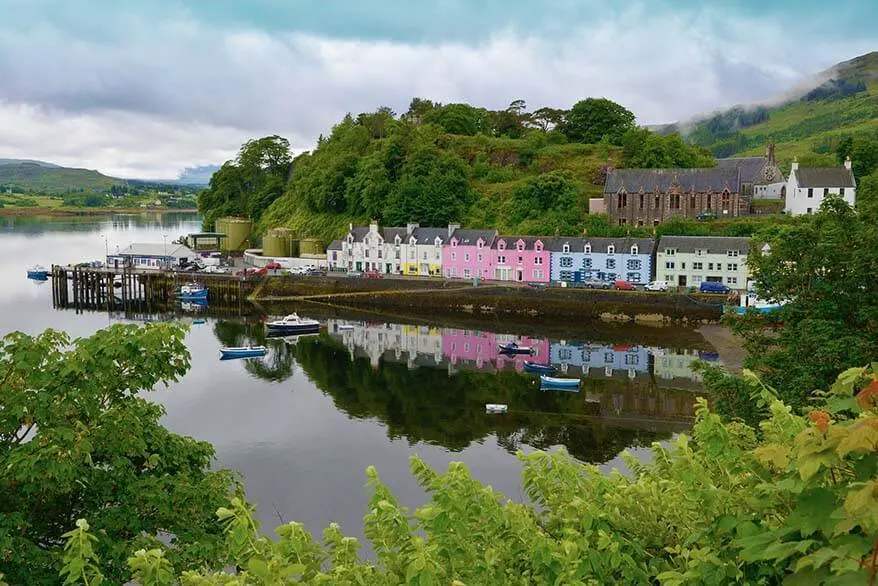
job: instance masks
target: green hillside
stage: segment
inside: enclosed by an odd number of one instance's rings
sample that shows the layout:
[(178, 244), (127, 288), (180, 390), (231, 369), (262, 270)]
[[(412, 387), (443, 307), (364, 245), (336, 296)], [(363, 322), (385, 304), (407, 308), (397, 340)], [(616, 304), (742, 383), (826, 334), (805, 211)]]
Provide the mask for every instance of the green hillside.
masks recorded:
[(68, 168), (56, 166), (36, 161), (24, 161), (4, 160), (0, 165), (0, 192), (9, 189), (16, 193), (33, 194), (103, 193), (109, 191), (112, 186), (124, 184), (124, 180), (108, 177), (94, 170)]
[(780, 164), (786, 169), (794, 157), (807, 164), (837, 164), (835, 154), (841, 141), (846, 138), (856, 140), (873, 140), (878, 137), (878, 52), (873, 52), (840, 64), (816, 77), (826, 81), (792, 101), (776, 107), (739, 107), (713, 116), (698, 123), (685, 134), (695, 144), (708, 148), (718, 157), (755, 155), (763, 154), (767, 142), (772, 139), (777, 146), (776, 151)]

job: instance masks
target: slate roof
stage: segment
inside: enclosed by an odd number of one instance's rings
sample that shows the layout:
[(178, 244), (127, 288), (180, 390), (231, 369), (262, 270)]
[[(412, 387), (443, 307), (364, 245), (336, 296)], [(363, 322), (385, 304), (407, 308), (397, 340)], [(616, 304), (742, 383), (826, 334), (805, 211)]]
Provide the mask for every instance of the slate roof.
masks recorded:
[(740, 181), (743, 183), (754, 183), (761, 179), (760, 174), (762, 170), (767, 163), (767, 158), (762, 156), (755, 157), (729, 158), (717, 159), (717, 167), (722, 168), (736, 168), (740, 170)]
[(369, 232), (369, 227), (354, 227), (349, 230), (349, 235), (353, 235), (353, 242), (363, 242), (364, 238)]
[(554, 239), (551, 250), (554, 252), (563, 252), (565, 243), (570, 246), (570, 252), (576, 252), (583, 253), (586, 243), (590, 243), (592, 253), (606, 253), (609, 245), (613, 245), (617, 253), (629, 253), (632, 246), (636, 245), (638, 248), (638, 255), (651, 254), (653, 249), (654, 240), (650, 238), (599, 238), (577, 237), (569, 238), (562, 237)]
[(163, 257), (184, 258), (194, 257), (195, 253), (190, 249), (184, 245), (168, 243), (166, 246), (164, 243), (134, 243), (115, 254), (109, 256), (131, 256), (154, 257)]
[(329, 245), (327, 249), (328, 250), (342, 250), (342, 241), (340, 240), (333, 240)]
[(851, 188), (856, 186), (854, 177), (852, 171), (844, 167), (831, 167), (829, 168), (799, 168), (792, 172), (796, 174), (797, 186), (807, 188)]
[(497, 235), (497, 230), (483, 230), (461, 229), (456, 229), (452, 235), (452, 238), (456, 238), (461, 245), (468, 246), (475, 246), (479, 238), (484, 240), (487, 245), (490, 246)]
[(745, 237), (680, 236), (662, 236), (657, 247), (660, 253), (669, 248), (675, 249), (679, 252), (688, 253), (693, 253), (697, 250), (706, 250), (708, 254), (725, 254), (730, 250), (738, 250), (743, 254), (747, 254), (749, 247), (749, 239)]
[(408, 229), (405, 227), (386, 227), (379, 230), (385, 242), (389, 243), (393, 243), (397, 235), (398, 235), (401, 241), (405, 241), (408, 236)]
[(520, 236), (498, 235), (491, 247), (493, 249), (497, 249), (499, 242), (502, 240), (506, 242), (507, 249), (514, 249), (515, 245), (518, 240), (524, 241), (525, 246), (524, 250), (533, 250), (536, 242), (540, 240), (543, 244), (543, 249), (547, 251), (551, 250), (552, 241), (552, 237), (526, 236)]
[(446, 241), (448, 236), (448, 228), (422, 228), (418, 227), (413, 231), (412, 235), (415, 239), (417, 244), (433, 244), (437, 236), (443, 244)]
[(646, 193), (667, 192), (672, 185), (677, 184), (684, 192), (694, 188), (695, 192), (704, 192), (709, 191), (720, 192), (727, 187), (733, 194), (740, 191), (741, 174), (737, 166), (699, 169), (616, 169), (609, 172), (604, 189), (604, 194), (615, 194), (623, 188), (629, 193), (637, 193), (642, 189)]

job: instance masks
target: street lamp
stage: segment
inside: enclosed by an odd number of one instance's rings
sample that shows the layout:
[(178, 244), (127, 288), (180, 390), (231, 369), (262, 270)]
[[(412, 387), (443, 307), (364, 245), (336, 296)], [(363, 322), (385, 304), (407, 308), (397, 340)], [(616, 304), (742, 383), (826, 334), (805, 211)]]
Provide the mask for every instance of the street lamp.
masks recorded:
[(166, 242), (167, 236), (166, 234), (163, 234), (164, 252), (164, 257), (165, 269), (166, 269), (170, 268), (169, 263), (167, 257), (167, 246)]

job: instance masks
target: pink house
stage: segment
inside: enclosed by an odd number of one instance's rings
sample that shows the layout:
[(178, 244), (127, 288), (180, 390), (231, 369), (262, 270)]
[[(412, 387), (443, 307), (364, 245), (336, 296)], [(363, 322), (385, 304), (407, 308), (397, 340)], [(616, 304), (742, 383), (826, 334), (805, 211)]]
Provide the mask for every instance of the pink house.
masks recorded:
[(450, 237), (447, 244), (443, 246), (442, 257), (443, 274), (448, 278), (460, 278), (469, 279), (477, 277), (481, 279), (491, 279), (493, 275), (493, 257), (491, 246), (497, 236), (497, 230), (465, 230), (450, 224), (449, 229)]
[(550, 259), (551, 239), (539, 237), (519, 236), (498, 236), (494, 241), (492, 246), (493, 260), (493, 272), (492, 279), (500, 281), (510, 281), (548, 283), (550, 279)]
[[(544, 339), (487, 332), (445, 328), (442, 333), (442, 352), (452, 365), (456, 366), (469, 363), (473, 364), (477, 370), (482, 370), (491, 365), (498, 370), (513, 368), (519, 372), (523, 371), (525, 361), (547, 362), (551, 359), (549, 341)], [(505, 343), (514, 342), (522, 346), (530, 346), (533, 350), (532, 355), (514, 354), (500, 354), (498, 344)]]

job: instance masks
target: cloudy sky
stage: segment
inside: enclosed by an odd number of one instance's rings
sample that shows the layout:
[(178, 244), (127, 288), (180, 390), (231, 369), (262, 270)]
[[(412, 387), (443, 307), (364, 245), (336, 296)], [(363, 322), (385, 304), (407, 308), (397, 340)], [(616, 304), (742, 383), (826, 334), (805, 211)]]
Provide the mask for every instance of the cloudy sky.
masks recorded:
[(385, 105), (404, 112), (412, 95), (445, 102), (464, 101), (497, 109), (520, 97), (533, 109), (543, 105), (566, 107), (586, 96), (606, 96), (633, 110), (641, 124), (668, 122), (733, 104), (770, 98), (838, 62), (878, 48), (878, 2), (863, 0), (719, 0), (618, 1), (601, 0), (233, 0), (0, 0), (0, 157), (31, 158), (90, 168), (121, 177), (169, 178), (188, 166), (221, 162), (232, 157), (243, 140), (269, 134), (284, 134), (297, 149), (311, 149), (317, 136), (347, 112), (357, 113)]

